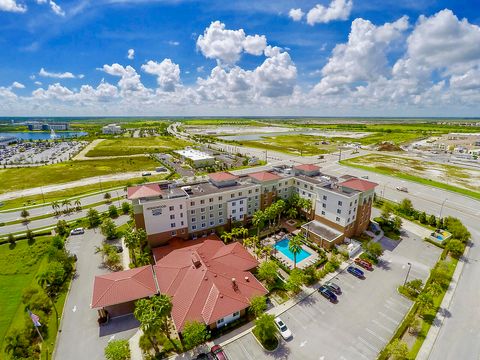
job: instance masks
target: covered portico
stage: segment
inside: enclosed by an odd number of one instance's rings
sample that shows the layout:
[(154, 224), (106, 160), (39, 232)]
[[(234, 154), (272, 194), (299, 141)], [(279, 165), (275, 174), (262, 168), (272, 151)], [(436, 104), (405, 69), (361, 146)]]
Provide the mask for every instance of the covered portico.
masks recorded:
[(330, 249), (336, 244), (341, 244), (344, 240), (345, 237), (343, 233), (338, 230), (331, 227), (316, 220), (313, 220), (301, 226), (303, 235), (305, 236), (307, 240), (317, 243), (321, 247), (326, 249)]

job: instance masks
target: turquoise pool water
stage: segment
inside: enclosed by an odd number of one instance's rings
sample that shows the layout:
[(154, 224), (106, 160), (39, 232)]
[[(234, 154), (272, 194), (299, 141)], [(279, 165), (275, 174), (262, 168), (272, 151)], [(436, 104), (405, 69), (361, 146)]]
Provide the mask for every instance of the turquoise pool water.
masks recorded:
[[(290, 259), (290, 260), (294, 261), (294, 257), (293, 253), (289, 250), (289, 239), (286, 237), (280, 241), (276, 243), (275, 248)], [(302, 249), (301, 252), (296, 255), (296, 262), (298, 263), (312, 255), (312, 254)]]

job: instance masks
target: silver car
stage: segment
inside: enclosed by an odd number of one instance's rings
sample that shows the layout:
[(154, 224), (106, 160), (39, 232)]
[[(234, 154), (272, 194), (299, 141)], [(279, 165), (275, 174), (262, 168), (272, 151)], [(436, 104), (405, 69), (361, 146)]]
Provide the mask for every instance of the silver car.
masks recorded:
[(278, 317), (275, 318), (275, 323), (282, 337), (286, 340), (291, 338), (292, 337), (292, 333), (291, 332), (282, 320)]

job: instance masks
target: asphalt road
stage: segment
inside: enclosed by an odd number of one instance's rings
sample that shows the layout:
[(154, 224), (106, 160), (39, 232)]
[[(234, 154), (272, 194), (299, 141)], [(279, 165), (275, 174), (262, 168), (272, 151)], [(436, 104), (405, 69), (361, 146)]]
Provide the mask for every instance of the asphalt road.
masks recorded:
[[(57, 346), (54, 358), (60, 360), (103, 360), (104, 348), (110, 339), (127, 339), (135, 333), (137, 323), (130, 318), (121, 318), (117, 321), (113, 321), (105, 327), (99, 327), (97, 321), (97, 312), (90, 307), (93, 288), (94, 276), (109, 272), (101, 264), (101, 254), (95, 254), (95, 247), (100, 246), (104, 238), (96, 228), (92, 230), (86, 230), (85, 234), (69, 237), (66, 246), (70, 252), (77, 255), (77, 276), (73, 281), (65, 304), (63, 317), (60, 326), (60, 330), (57, 340)], [(128, 222), (128, 216), (123, 216), (114, 221), (118, 225)]]
[(263, 351), (251, 334), (245, 336), (225, 346), (229, 359), (268, 359), (272, 358), (283, 359), (340, 359), (345, 360), (374, 359), (389, 340), (410, 307), (412, 302), (398, 294), (396, 287), (404, 281), (408, 269), (406, 263), (411, 262), (410, 279), (417, 278), (426, 279), (431, 268), (440, 256), (441, 250), (425, 242), (420, 238), (410, 233), (406, 233), (402, 241), (393, 241), (385, 238), (381, 240), (385, 250), (381, 264), (371, 272), (366, 272), (366, 280), (357, 279), (347, 272), (340, 273), (334, 280), (342, 289), (343, 294), (339, 296), (339, 302), (335, 304), (330, 303), (317, 292), (280, 315), (293, 334), (293, 338), (285, 342), (273, 353), (267, 353)]
[[(0, 235), (2, 235), (24, 231), (27, 231), (27, 227), (32, 230), (56, 225), (59, 220), (63, 220), (70, 221), (86, 217), (89, 209), (85, 209), (78, 212), (73, 212), (69, 214), (63, 214), (57, 217), (57, 216), (50, 217), (29, 222), (28, 224), (20, 223), (13, 224), (0, 227)], [(109, 204), (104, 204), (94, 207), (94, 208), (100, 212), (107, 211), (109, 206), (113, 204), (118, 207), (122, 200), (116, 200)]]
[[(112, 196), (114, 198), (126, 195), (125, 189), (119, 189), (117, 190), (113, 190), (107, 191), (97, 194), (83, 197), (78, 199), (81, 201), (82, 206), (85, 206), (103, 201), (104, 199), (104, 193), (109, 192)], [(0, 212), (0, 222), (9, 222), (17, 220), (22, 219), (20, 215), (21, 210), (14, 210), (16, 211)], [(50, 204), (45, 206), (37, 207), (35, 208), (27, 209), (30, 214), (30, 218), (46, 214), (53, 214), (53, 210)], [(72, 204), (70, 207), (74, 206), (74, 200), (71, 200)], [(61, 206), (60, 210), (65, 208)], [(58, 203), (61, 205), (61, 202)]]

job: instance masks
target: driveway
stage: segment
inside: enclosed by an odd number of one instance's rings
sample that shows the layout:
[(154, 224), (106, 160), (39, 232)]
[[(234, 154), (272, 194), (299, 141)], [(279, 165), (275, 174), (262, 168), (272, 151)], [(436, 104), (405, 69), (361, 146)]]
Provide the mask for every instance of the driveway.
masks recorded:
[(342, 288), (343, 294), (339, 296), (339, 302), (335, 304), (330, 303), (316, 292), (285, 312), (280, 316), (291, 330), (294, 338), (288, 342), (282, 341), (281, 346), (273, 353), (264, 352), (250, 333), (225, 346), (226, 351), (231, 359), (349, 359), (375, 359), (380, 350), (384, 348), (413, 302), (397, 294), (396, 287), (404, 282), (408, 267), (408, 261), (412, 264), (409, 279), (420, 278), (424, 280), (428, 277), (430, 268), (435, 264), (441, 252), (438, 248), (426, 243), (411, 233), (406, 232), (402, 241), (395, 241), (385, 238), (380, 241), (386, 250), (380, 264), (371, 272), (366, 272), (366, 279), (360, 280), (345, 272), (339, 274), (334, 281)]
[[(132, 316), (127, 316), (112, 320), (107, 326), (99, 327), (97, 323), (97, 311), (90, 308), (93, 285), (95, 275), (105, 274), (109, 271), (101, 266), (101, 255), (95, 253), (95, 247), (101, 245), (103, 238), (98, 229), (86, 230), (84, 235), (71, 236), (67, 242), (67, 249), (72, 253), (77, 255), (77, 275), (73, 282), (66, 302), (58, 336), (55, 359), (62, 360), (66, 359), (71, 360), (104, 360), (104, 348), (110, 339), (128, 339), (136, 332), (138, 324)], [(128, 222), (128, 216), (122, 216), (114, 221), (118, 225)]]

